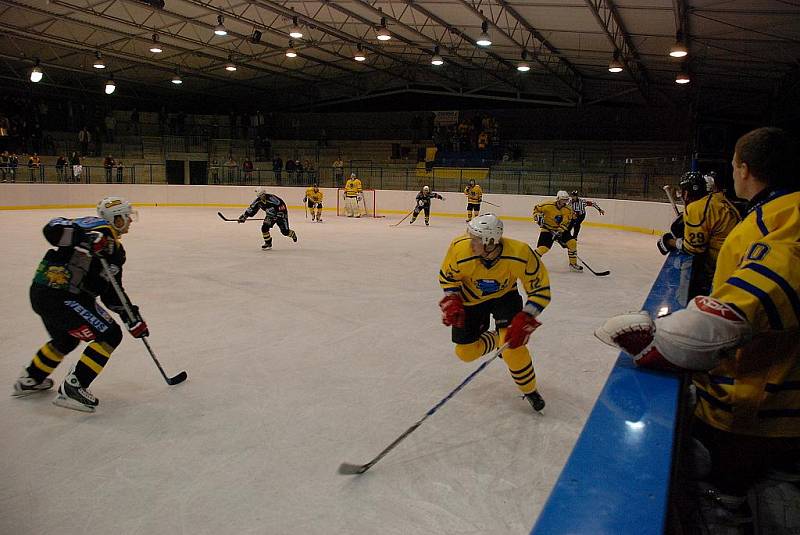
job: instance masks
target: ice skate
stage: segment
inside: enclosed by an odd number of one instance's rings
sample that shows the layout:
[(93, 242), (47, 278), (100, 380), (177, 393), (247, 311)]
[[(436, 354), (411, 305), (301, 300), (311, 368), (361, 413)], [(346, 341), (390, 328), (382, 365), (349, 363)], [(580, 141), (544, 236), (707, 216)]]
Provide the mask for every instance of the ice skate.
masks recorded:
[(583, 272), (583, 267), (577, 264), (570, 264), (569, 266), (572, 271), (579, 272)]
[(49, 390), (53, 385), (53, 381), (49, 378), (45, 378), (41, 383), (37, 383), (33, 378), (29, 376), (27, 370), (23, 370), (23, 374), (19, 377), (13, 386), (12, 396), (17, 397), (25, 397), (38, 392)]
[(70, 373), (59, 388), (57, 397), (52, 401), (55, 405), (79, 411), (88, 412), (94, 412), (96, 407), (100, 402), (88, 389), (81, 386), (76, 376), (72, 373)]
[(289, 237), (294, 241), (292, 242), (297, 242), (298, 240), (298, 238), (296, 233), (294, 230), (290, 230), (289, 233)]
[(540, 412), (545, 406), (545, 401), (538, 392), (539, 391), (534, 390), (534, 391), (524, 395), (525, 399), (529, 402), (531, 406), (535, 411)]
[(272, 246), (271, 242), (266, 242), (261, 246), (262, 250), (269, 250), (273, 247)]

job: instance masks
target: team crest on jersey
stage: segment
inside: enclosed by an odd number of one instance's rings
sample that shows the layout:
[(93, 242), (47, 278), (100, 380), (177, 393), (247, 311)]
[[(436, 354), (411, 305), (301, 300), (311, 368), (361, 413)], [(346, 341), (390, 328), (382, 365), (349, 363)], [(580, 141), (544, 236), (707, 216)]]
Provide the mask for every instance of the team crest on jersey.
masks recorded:
[(561, 215), (556, 215), (554, 219), (557, 224), (561, 224), (563, 220), (563, 216)]
[(48, 287), (59, 289), (64, 288), (68, 285), (70, 278), (70, 272), (62, 266), (51, 266), (44, 272), (44, 276), (47, 282)]
[(481, 291), (484, 296), (492, 294), (498, 292), (500, 289), (500, 283), (493, 279), (477, 279), (476, 284), (477, 288)]
[(770, 247), (763, 243), (757, 242), (752, 245), (748, 251), (746, 258), (753, 261), (762, 261), (770, 251)]

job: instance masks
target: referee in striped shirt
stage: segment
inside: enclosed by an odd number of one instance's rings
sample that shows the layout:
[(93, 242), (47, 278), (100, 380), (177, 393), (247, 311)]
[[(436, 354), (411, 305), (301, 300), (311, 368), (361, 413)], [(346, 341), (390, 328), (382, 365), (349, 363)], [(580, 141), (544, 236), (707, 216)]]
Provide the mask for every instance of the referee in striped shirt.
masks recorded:
[(572, 238), (577, 239), (581, 228), (581, 224), (586, 216), (586, 207), (589, 206), (593, 207), (598, 211), (600, 215), (604, 215), (604, 212), (595, 201), (581, 199), (577, 190), (571, 192), (569, 205), (576, 215), (570, 224), (566, 232), (572, 236)]

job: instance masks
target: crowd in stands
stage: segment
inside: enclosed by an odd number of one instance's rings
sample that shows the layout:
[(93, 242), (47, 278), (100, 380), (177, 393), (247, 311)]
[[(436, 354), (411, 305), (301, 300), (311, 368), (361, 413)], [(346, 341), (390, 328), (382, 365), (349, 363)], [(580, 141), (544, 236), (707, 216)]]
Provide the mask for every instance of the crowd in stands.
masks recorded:
[(497, 151), (500, 145), (499, 126), (497, 120), (490, 115), (483, 113), (476, 113), (470, 117), (462, 117), (456, 125), (439, 125), (435, 127), (433, 135), (434, 143), (439, 151), (454, 152)]

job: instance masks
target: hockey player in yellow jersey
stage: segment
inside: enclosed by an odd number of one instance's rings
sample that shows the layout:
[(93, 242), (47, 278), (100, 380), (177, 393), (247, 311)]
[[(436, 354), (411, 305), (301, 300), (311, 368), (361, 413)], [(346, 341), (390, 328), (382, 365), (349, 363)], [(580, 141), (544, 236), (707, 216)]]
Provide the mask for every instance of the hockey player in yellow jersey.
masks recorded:
[(741, 219), (738, 211), (722, 192), (709, 192), (707, 179), (698, 172), (687, 172), (682, 175), (680, 183), (681, 196), (685, 204), (685, 212), (672, 224), (673, 230), (662, 236), (658, 243), (659, 249), (664, 255), (675, 249), (696, 256), (692, 272), (692, 282), (689, 292), (690, 297), (697, 295), (707, 295), (710, 291), (718, 254), (725, 239)]
[(311, 212), (312, 218), (312, 222), (314, 221), (321, 222), (321, 213), (323, 206), (323, 199), (324, 195), (322, 191), (319, 190), (318, 184), (314, 183), (311, 187), (307, 188), (303, 201)]
[(482, 190), (479, 184), (477, 186), (475, 179), (470, 179), (467, 187), (465, 188), (464, 192), (467, 198), (467, 205), (466, 209), (467, 215), (467, 222), (471, 221), (473, 217), (478, 216), (480, 211), (480, 206), (482, 199)]
[(362, 182), (357, 177), (355, 173), (351, 173), (350, 177), (345, 184), (344, 198), (345, 204), (345, 210), (347, 217), (354, 217), (358, 218), (362, 216), (361, 206), (361, 202), (363, 198)]
[(693, 432), (710, 451), (712, 459), (711, 482), (728, 494), (741, 496), (752, 483), (771, 468), (782, 468), (800, 459), (800, 268), (800, 182), (797, 175), (800, 164), (798, 143), (779, 128), (760, 128), (742, 136), (737, 142), (732, 163), (736, 196), (749, 200), (746, 216), (728, 235), (718, 255), (711, 295), (695, 297), (684, 310), (653, 320), (645, 313), (628, 314), (609, 319), (596, 333), (599, 339), (628, 351), (639, 366), (676, 370), (697, 370), (692, 377), (698, 395)]
[[(530, 335), (540, 324), (537, 317), (549, 303), (551, 298), (548, 273), (539, 256), (525, 242), (503, 237), (503, 222), (494, 214), (484, 214), (473, 219), (467, 226), (467, 234), (452, 240), (440, 270), (439, 282), (446, 295), (440, 302), (443, 324), (452, 327), (452, 341), (456, 344), (455, 353), (462, 361), (472, 361), (506, 343), (509, 347), (503, 351), (502, 357), (519, 389), (537, 412), (546, 406), (537, 389), (536, 376), (530, 354), (526, 345)], [(494, 318), (496, 331), (489, 331), (490, 316)], [(517, 284), (527, 296), (524, 306)]]
[(569, 205), (570, 195), (565, 191), (558, 191), (555, 201), (549, 201), (536, 205), (533, 210), (534, 221), (540, 226), (541, 230), (538, 240), (536, 252), (541, 256), (547, 253), (556, 241), (563, 247), (567, 249), (570, 269), (580, 273), (583, 269), (577, 262), (577, 240), (571, 236), (568, 230), (571, 222), (575, 215)]

